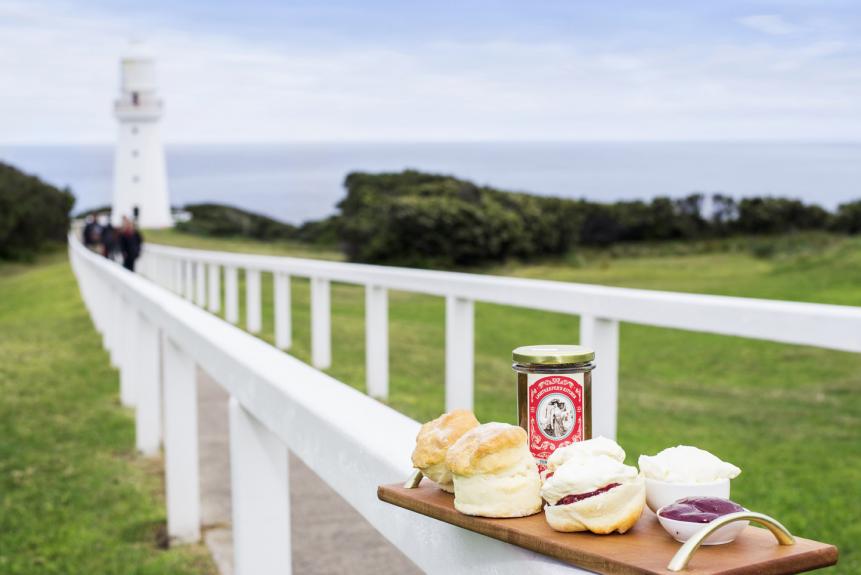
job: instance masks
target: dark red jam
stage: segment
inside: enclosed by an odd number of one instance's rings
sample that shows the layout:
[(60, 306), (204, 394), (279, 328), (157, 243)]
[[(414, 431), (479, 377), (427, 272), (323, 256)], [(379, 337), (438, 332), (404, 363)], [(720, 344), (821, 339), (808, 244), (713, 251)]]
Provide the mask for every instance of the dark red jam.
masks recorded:
[(574, 503), (600, 494), (606, 492), (615, 487), (621, 485), (617, 483), (612, 483), (597, 490), (589, 492), (577, 494), (570, 494), (560, 499), (555, 505), (565, 505)]
[(737, 512), (744, 511), (743, 507), (729, 500), (715, 497), (699, 497), (695, 496), (681, 499), (663, 508), (660, 514), (664, 518), (681, 521), (699, 523), (708, 523), (721, 516)]

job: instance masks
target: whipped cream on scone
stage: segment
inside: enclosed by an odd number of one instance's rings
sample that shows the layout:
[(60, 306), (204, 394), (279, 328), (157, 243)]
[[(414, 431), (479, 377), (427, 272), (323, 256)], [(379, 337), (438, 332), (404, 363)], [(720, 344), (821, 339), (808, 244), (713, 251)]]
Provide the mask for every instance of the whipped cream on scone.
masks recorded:
[(741, 473), (741, 469), (734, 465), (724, 461), (707, 451), (692, 446), (680, 445), (675, 447), (666, 448), (654, 456), (641, 455), (638, 461), (639, 467), (647, 478), (673, 483), (710, 483), (723, 479), (733, 479)]
[(453, 477), (455, 498), (454, 505), (458, 511), (470, 515), (489, 517), (521, 517), (540, 512), (543, 503), (540, 493), (541, 484), (536, 463), (527, 445), (527, 434), (521, 427), (500, 423), (488, 423), (469, 430), (447, 451), (446, 464)]
[(453, 492), (452, 476), (445, 464), (445, 458), (450, 447), (467, 431), (478, 426), (479, 422), (470, 410), (458, 409), (444, 414), (437, 418), (422, 425), (416, 439), (416, 446), (412, 455), (412, 460), (414, 467), (420, 470), (424, 476), (434, 482), (442, 489), (449, 492)]
[(548, 505), (545, 509), (546, 520), (553, 529), (564, 532), (589, 531), (600, 534), (615, 532), (623, 533), (630, 529), (640, 517), (645, 503), (645, 481), (635, 467), (625, 465), (614, 457), (602, 453), (590, 456), (582, 454), (568, 459), (558, 467), (552, 475), (545, 480), (541, 492)]
[(624, 461), (626, 455), (624, 449), (614, 441), (602, 436), (591, 439), (572, 443), (566, 446), (556, 449), (548, 458), (545, 473), (545, 477), (553, 474), (556, 469), (571, 459), (577, 458), (592, 457), (600, 455), (605, 455), (620, 462)]

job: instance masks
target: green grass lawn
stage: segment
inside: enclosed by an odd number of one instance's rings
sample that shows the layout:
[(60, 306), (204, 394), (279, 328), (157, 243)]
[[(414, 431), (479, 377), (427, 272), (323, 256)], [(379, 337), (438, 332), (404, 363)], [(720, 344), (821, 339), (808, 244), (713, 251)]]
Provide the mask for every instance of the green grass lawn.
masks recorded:
[[(636, 463), (637, 457), (680, 443), (698, 445), (743, 468), (743, 474), (733, 482), (733, 498), (746, 507), (773, 515), (801, 536), (838, 544), (842, 555), (835, 573), (861, 573), (861, 355), (729, 337), (625, 324), (621, 328), (619, 440), (628, 453), (628, 463)], [(633, 287), (855, 305), (861, 305), (861, 239), (834, 238), (758, 259), (746, 251), (610, 258), (597, 252), (533, 265), (513, 264), (481, 271), (510, 275)], [(393, 291), (390, 295), (391, 406), (421, 421), (437, 416), (443, 409), (444, 305), (443, 299)], [(515, 381), (510, 369), (510, 349), (526, 343), (577, 342), (579, 325), (576, 317), (478, 303), (476, 307), (476, 413), (481, 420), (515, 421)], [(357, 388), (364, 389), (364, 301), (362, 287), (334, 284), (332, 296), (334, 365), (328, 373)], [(171, 231), (148, 232), (151, 241), (194, 247), (338, 259), (340, 254), (282, 243), (263, 244), (246, 240), (200, 238)], [(306, 362), (310, 359), (309, 293), (307, 280), (293, 279), (293, 347), (290, 352)], [(271, 276), (263, 275), (264, 338), (273, 341)]]
[(118, 404), (118, 373), (112, 369), (80, 298), (65, 253), (59, 253), (32, 264), (0, 264), (0, 572), (4, 574), (187, 574), (216, 573), (204, 547), (192, 546), (166, 550), (159, 547), (164, 535), (165, 514), (160, 461), (145, 460), (135, 454), (133, 414)]

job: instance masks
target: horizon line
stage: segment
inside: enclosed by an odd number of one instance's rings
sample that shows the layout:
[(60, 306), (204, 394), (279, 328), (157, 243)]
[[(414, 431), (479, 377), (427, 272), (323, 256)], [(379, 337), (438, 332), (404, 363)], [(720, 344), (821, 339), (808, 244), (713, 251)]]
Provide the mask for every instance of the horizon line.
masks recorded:
[[(575, 144), (589, 144), (676, 143), (730, 143), (815, 144), (861, 144), (861, 137), (856, 139), (842, 138), (677, 138), (658, 139), (654, 138), (610, 139), (562, 139), (558, 138), (544, 139), (402, 139), (297, 139), (271, 140), (184, 140), (164, 141), (164, 146), (246, 146), (279, 145), (383, 144)], [(116, 146), (115, 140), (86, 140), (82, 141), (0, 141), (0, 147), (23, 147)]]

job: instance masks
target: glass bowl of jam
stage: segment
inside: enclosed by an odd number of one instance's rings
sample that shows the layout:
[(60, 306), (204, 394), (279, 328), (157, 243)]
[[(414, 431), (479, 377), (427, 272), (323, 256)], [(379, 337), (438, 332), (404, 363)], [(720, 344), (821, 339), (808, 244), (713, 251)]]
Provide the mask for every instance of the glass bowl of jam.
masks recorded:
[[(684, 498), (660, 508), (657, 512), (658, 519), (663, 528), (674, 538), (680, 542), (685, 542), (702, 529), (705, 525), (722, 516), (747, 510), (743, 507), (727, 499), (715, 497), (693, 496)], [(736, 521), (718, 529), (703, 541), (702, 545), (718, 545), (728, 543), (734, 540), (743, 529), (748, 526), (749, 521)]]

